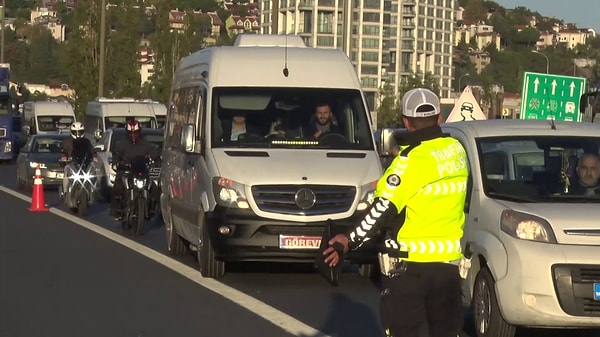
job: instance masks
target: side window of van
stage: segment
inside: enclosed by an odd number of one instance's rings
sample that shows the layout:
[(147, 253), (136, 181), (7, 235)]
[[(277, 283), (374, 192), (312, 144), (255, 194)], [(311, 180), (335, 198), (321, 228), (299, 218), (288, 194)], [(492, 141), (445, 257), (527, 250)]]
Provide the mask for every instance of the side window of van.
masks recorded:
[(180, 142), (180, 135), (181, 129), (184, 124), (196, 124), (198, 113), (198, 108), (200, 96), (198, 87), (191, 87), (189, 88), (183, 88), (179, 89), (174, 92), (167, 118), (167, 133), (166, 138), (168, 146), (173, 147), (178, 147)]

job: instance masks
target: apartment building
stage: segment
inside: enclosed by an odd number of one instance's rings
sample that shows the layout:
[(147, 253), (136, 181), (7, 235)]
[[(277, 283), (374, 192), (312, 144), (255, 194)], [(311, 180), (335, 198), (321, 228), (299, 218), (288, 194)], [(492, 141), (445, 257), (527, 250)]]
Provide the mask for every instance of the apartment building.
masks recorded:
[(55, 39), (60, 42), (65, 42), (65, 27), (62, 23), (59, 17), (57, 12), (46, 7), (39, 7), (31, 11), (30, 20), (31, 24), (37, 24), (45, 26), (51, 33), (54, 38)]
[(259, 0), (261, 33), (266, 34), (297, 34), (303, 38), (307, 46), (326, 48), (338, 48), (344, 50), (355, 66), (372, 110), (377, 108), (377, 92), (386, 82), (391, 83), (397, 92), (399, 83), (414, 74), (421, 76), (426, 73), (432, 73), (438, 82), (442, 97), (450, 97), (452, 76), (452, 57), (454, 41), (455, 0)]
[(501, 36), (496, 32), (494, 32), (494, 28), (492, 25), (480, 24), (463, 24), (455, 28), (455, 45), (457, 45), (461, 42), (468, 43), (474, 42), (477, 50), (482, 50), (493, 44), (497, 51), (501, 49)]

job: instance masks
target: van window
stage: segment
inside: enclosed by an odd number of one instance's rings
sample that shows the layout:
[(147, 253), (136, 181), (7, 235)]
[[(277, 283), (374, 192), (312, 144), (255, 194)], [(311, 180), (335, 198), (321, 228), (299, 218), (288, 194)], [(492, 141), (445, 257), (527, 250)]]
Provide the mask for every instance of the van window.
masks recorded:
[(74, 117), (64, 116), (37, 116), (37, 127), (38, 131), (49, 132), (55, 132), (61, 130), (67, 130), (74, 121)]
[(154, 118), (150, 117), (140, 116), (133, 117), (129, 116), (113, 116), (109, 117), (105, 117), (105, 125), (106, 129), (113, 128), (125, 128), (127, 121), (133, 119), (137, 120), (140, 124), (142, 128), (156, 128), (156, 124)]
[[(213, 103), (211, 109), (211, 141), (213, 147), (291, 148), (300, 149), (313, 149), (317, 148), (336, 149), (373, 150), (373, 146), (370, 125), (361, 90), (316, 88), (258, 88), (236, 87), (234, 88), (213, 88)], [(327, 105), (332, 112), (331, 123), (332, 127), (327, 127), (316, 118), (317, 106)], [(237, 132), (231, 125), (240, 121), (240, 116), (245, 117), (246, 132)], [(320, 137), (314, 139), (313, 135), (321, 133)]]
[(188, 88), (182, 88), (174, 91), (170, 106), (169, 108), (166, 135), (167, 144), (172, 147), (177, 147), (180, 142), (180, 131), (183, 124), (196, 124), (198, 113), (200, 99), (200, 92), (198, 87), (190, 87)]
[[(532, 202), (568, 202), (582, 191), (586, 184), (578, 175), (576, 169), (578, 160), (585, 155), (600, 156), (600, 138), (580, 137), (538, 136), (505, 137), (481, 138), (477, 140), (481, 161), (481, 174), (484, 190), (490, 197), (507, 198), (520, 198)], [(591, 199), (600, 202), (600, 189), (597, 197)], [(593, 184), (598, 185), (600, 180)]]

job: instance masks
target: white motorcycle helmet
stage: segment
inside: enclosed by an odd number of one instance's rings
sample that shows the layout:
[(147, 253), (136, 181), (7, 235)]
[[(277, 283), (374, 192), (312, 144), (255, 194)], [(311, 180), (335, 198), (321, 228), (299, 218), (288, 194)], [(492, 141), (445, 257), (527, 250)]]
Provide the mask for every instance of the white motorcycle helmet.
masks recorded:
[(85, 129), (83, 124), (80, 122), (75, 122), (71, 124), (70, 129), (71, 135), (73, 139), (79, 139), (84, 137), (84, 133)]

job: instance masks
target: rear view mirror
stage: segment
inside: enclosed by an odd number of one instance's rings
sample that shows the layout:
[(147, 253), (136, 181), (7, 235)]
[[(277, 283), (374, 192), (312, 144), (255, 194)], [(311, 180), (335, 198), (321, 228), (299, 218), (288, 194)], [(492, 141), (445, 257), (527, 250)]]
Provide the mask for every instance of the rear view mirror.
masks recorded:
[(187, 153), (191, 153), (195, 152), (195, 126), (191, 124), (186, 124), (182, 126), (180, 139), (181, 143), (180, 146), (182, 151)]
[(393, 151), (397, 146), (394, 136), (394, 128), (385, 128), (381, 130), (379, 144), (379, 149), (378, 149), (380, 156), (384, 157), (393, 156)]

